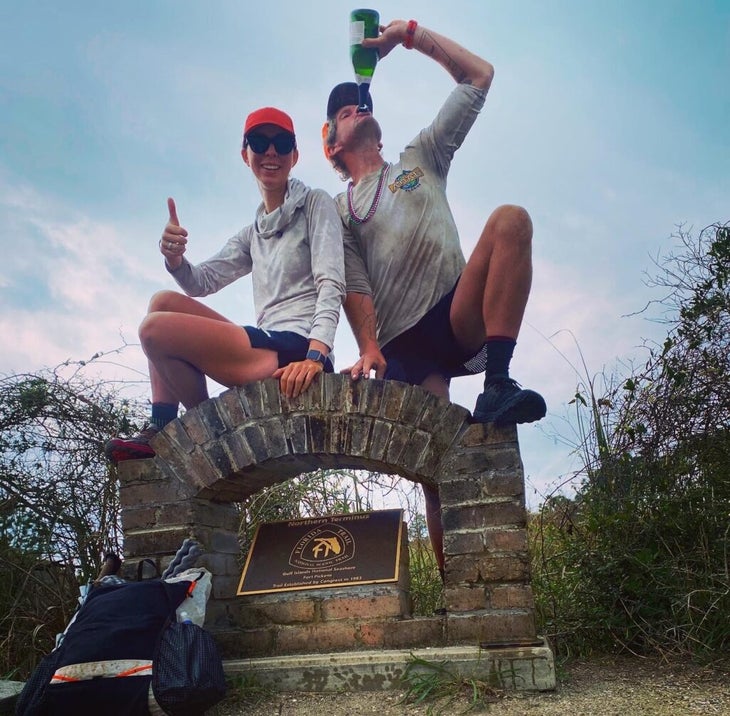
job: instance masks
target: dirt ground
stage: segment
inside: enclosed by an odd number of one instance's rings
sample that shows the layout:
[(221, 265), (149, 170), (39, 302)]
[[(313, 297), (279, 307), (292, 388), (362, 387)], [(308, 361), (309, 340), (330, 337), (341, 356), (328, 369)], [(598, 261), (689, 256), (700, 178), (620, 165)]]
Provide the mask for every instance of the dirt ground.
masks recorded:
[(698, 714), (730, 716), (730, 672), (728, 668), (705, 666), (684, 662), (622, 657), (618, 658), (605, 657), (586, 661), (575, 661), (559, 669), (557, 691), (537, 694), (492, 694), (486, 703), (473, 708), (469, 698), (462, 696), (451, 703), (427, 702), (416, 704), (403, 703), (404, 692), (376, 692), (329, 694), (264, 694), (242, 700), (235, 694), (211, 712), (210, 716), (342, 716), (376, 715), (383, 716), (414, 715), (418, 714), (452, 716), (463, 713), (486, 713), (496, 716), (679, 716)]

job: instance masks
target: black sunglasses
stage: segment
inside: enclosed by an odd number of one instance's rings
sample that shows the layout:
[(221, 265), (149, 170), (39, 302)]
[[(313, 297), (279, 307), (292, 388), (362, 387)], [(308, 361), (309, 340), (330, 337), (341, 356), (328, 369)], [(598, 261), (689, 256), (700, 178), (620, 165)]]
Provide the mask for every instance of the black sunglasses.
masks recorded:
[(268, 137), (261, 134), (250, 134), (246, 136), (244, 146), (249, 146), (254, 153), (259, 154), (264, 154), (272, 143), (278, 155), (284, 155), (289, 154), (296, 146), (296, 140), (293, 134), (287, 133), (280, 133), (273, 137)]

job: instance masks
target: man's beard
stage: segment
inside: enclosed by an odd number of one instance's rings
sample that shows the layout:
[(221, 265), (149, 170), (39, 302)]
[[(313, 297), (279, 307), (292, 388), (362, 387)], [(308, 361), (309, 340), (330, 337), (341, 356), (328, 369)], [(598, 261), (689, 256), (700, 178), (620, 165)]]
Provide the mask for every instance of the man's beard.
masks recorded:
[(351, 142), (355, 145), (360, 145), (361, 143), (374, 141), (379, 144), (382, 138), (382, 131), (376, 119), (371, 114), (369, 117), (357, 123), (354, 128), (351, 137)]

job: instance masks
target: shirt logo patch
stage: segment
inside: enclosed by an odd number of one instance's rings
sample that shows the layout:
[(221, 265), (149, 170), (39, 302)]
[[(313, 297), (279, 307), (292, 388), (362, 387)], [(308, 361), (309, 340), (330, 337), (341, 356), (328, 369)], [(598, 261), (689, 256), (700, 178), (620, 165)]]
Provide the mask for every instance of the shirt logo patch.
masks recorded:
[(419, 178), (425, 175), (420, 166), (412, 170), (405, 170), (397, 177), (393, 183), (388, 185), (388, 187), (393, 194), (399, 189), (402, 189), (406, 191), (412, 191), (420, 185)]

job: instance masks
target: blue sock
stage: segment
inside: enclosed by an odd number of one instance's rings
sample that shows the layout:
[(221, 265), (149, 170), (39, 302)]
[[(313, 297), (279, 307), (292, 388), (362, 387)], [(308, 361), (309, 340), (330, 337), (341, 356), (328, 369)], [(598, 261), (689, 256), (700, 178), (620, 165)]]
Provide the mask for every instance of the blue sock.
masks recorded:
[(178, 404), (160, 403), (153, 403), (152, 406), (151, 424), (161, 429), (173, 420), (177, 418), (178, 414)]
[(487, 337), (486, 343), (487, 347), (487, 356), (485, 374), (485, 383), (491, 377), (497, 375), (509, 375), (509, 366), (516, 344), (516, 340), (508, 337), (500, 336)]

